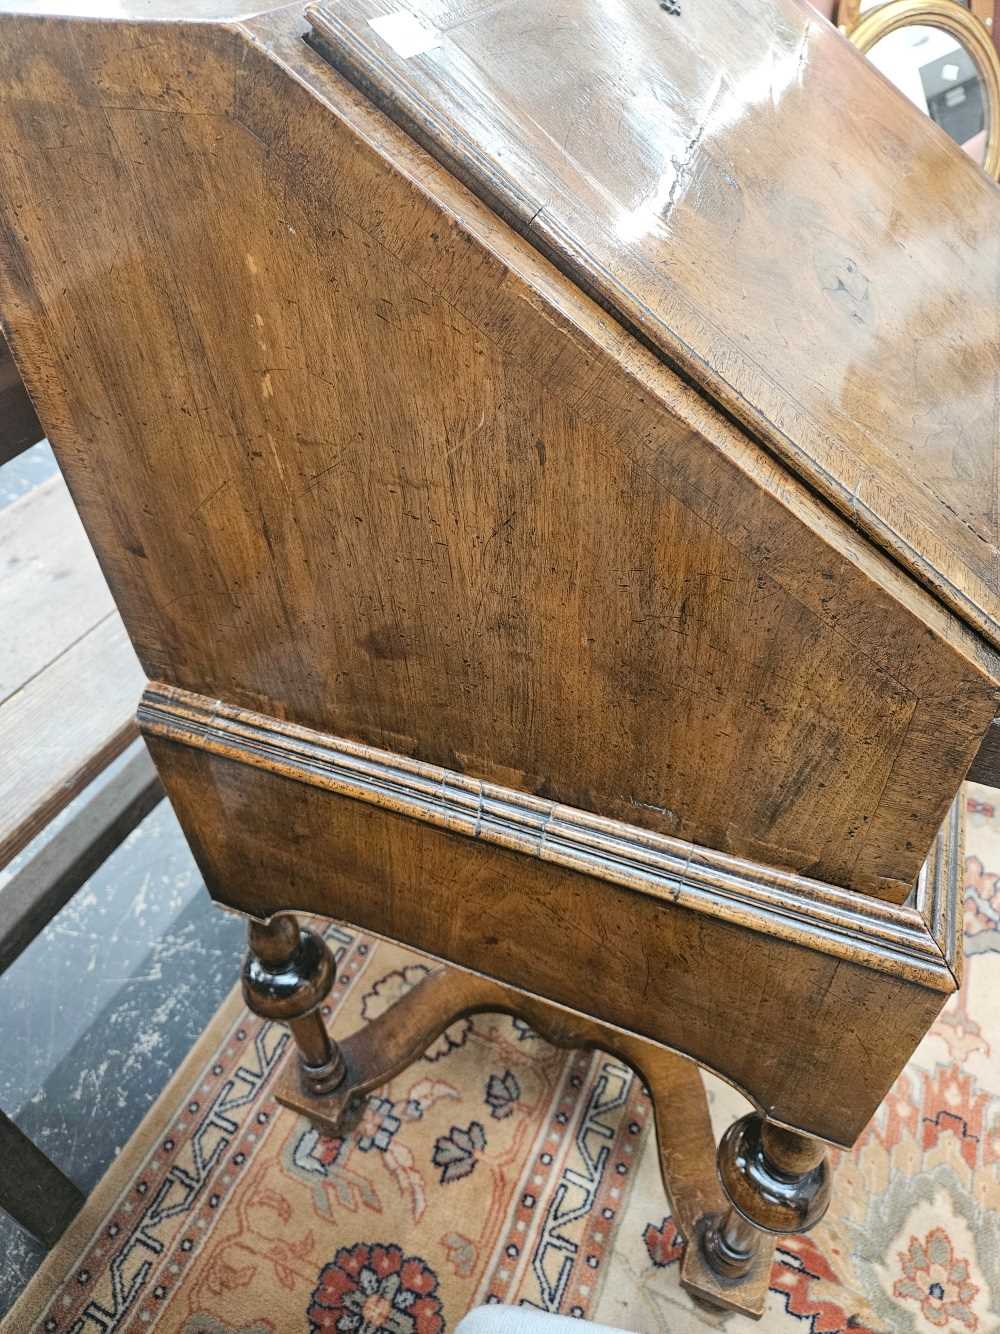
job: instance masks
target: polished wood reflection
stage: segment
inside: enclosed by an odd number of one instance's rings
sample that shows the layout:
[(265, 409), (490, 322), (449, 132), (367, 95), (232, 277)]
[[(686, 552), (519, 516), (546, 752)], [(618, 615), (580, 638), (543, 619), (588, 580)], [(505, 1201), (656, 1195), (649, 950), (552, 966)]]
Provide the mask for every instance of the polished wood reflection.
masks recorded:
[[(996, 710), (997, 657), (971, 628), (869, 542), (689, 384), (703, 362), (687, 354), (682, 378), (466, 190), (304, 42), (310, 25), (287, 9), (239, 25), (4, 19), (0, 207), (7, 237), (0, 310), (147, 674), (188, 689), (900, 902)], [(671, 303), (682, 286), (717, 306), (744, 347), (756, 343), (770, 382), (797, 396), (807, 342), (812, 391), (833, 430), (845, 356), (884, 357), (883, 391), (902, 402), (867, 453), (845, 420), (840, 483), (856, 490), (862, 466), (904, 514), (926, 491), (915, 466), (904, 492), (879, 453), (922, 412), (941, 422), (986, 418), (989, 350), (964, 360), (960, 382), (944, 365), (953, 311), (967, 337), (986, 321), (980, 287), (1000, 231), (979, 232), (998, 196), (972, 167), (927, 149), (942, 186), (970, 204), (943, 267), (934, 262), (953, 204), (935, 207), (919, 298), (941, 312), (945, 331), (913, 342), (906, 263), (892, 295), (894, 242), (843, 197), (828, 208), (769, 144), (783, 100), (763, 118), (745, 109), (740, 150), (732, 127), (685, 140), (705, 181), (726, 141), (739, 210), (726, 214), (720, 194), (678, 187), (667, 219), (620, 248), (623, 280), (651, 245), (663, 249), (650, 299)], [(631, 0), (632, 27), (604, 32), (596, 3), (550, 33), (552, 69), (575, 31), (581, 59), (561, 79), (601, 89), (622, 112), (621, 167), (601, 167), (625, 204), (645, 197), (672, 124), (689, 125), (687, 101), (666, 98), (659, 149), (649, 100), (704, 23)], [(802, 270), (837, 227), (886, 267), (867, 332)], [(778, 53), (798, 34), (805, 69), (818, 36), (800, 12), (765, 5), (746, 33), (753, 52), (774, 27)], [(564, 193), (581, 177), (567, 125), (562, 154), (532, 158)], [(643, 33), (663, 47), (611, 81), (604, 46), (623, 51)], [(751, 57), (715, 33), (704, 47), (736, 80)], [(970, 536), (962, 516), (937, 508), (937, 555)], [(524, 69), (535, 67), (546, 24), (525, 0)], [(876, 125), (867, 151), (873, 200), (890, 188)], [(848, 74), (872, 72), (830, 32), (829, 57)], [(608, 213), (584, 181), (576, 209), (589, 229)], [(970, 477), (988, 467), (974, 434), (961, 436)], [(820, 114), (796, 84), (786, 105), (809, 101), (795, 144)], [(497, 76), (518, 66), (503, 43), (485, 64)], [(926, 224), (901, 212), (893, 236)], [(744, 366), (718, 341), (718, 366)], [(593, 142), (618, 132), (598, 119)], [(470, 127), (486, 104), (471, 99)]]
[(0, 317), (149, 678), (139, 721), (214, 899), (253, 918), (246, 993), (259, 1011), (291, 1022), (310, 1099), (335, 1098), (347, 1077), (319, 1013), (334, 970), (322, 946), (282, 913), (307, 910), (400, 939), (461, 968), (712, 1068), (750, 1095), (759, 1112), (740, 1144), (761, 1146), (750, 1190), (730, 1140), (722, 1155), (733, 1208), (690, 1254), (762, 1292), (767, 1268), (738, 1218), (763, 1230), (790, 1217), (747, 1204), (783, 1172), (794, 1223), (818, 1216), (827, 1186), (813, 1137), (849, 1147), (959, 981), (962, 781), (996, 715), (1000, 682), (996, 480), (1000, 197), (994, 184), (879, 78), (839, 34), (797, 0), (716, 0), (670, 13), (652, 0), (413, 0), (405, 43), (390, 23), (395, 0), (357, 0), (227, 19), (220, 0), (116, 6), (87, 18), (15, 13), (18, 0), (0, 0)]
[(678, 17), (642, 0), (612, 8), (598, 0), (571, 0), (554, 14), (547, 0), (504, 5), (418, 0), (411, 6), (441, 38), (424, 53), (404, 58), (370, 24), (385, 7), (379, 0), (345, 0), (308, 9), (329, 57), (543, 248), (817, 489), (992, 641), (1000, 644), (1000, 593), (996, 513), (998, 436), (994, 408), (1000, 361), (994, 280), (1000, 269), (997, 187), (800, 0), (692, 4)]

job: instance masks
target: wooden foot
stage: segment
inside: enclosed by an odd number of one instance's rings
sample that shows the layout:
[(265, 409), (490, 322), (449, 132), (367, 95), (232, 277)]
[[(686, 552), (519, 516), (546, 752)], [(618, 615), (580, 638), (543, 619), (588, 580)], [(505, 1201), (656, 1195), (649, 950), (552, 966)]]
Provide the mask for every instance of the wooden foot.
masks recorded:
[(300, 927), (292, 915), (283, 912), (264, 924), (252, 921), (249, 926), (249, 950), (242, 974), (242, 988), (247, 1007), (263, 1018), (287, 1021), (298, 1049), (295, 1077), (304, 1094), (322, 1096), (341, 1086), (346, 1072), (339, 1048), (330, 1038), (319, 1009), (333, 987), (336, 973), (334, 958), (320, 934)]
[(697, 1240), (711, 1221), (725, 1212), (728, 1202), (718, 1183), (714, 1140), (704, 1088), (696, 1065), (646, 1040), (462, 970), (441, 967), (431, 973), (387, 1011), (338, 1044), (345, 1074), (334, 1090), (324, 1095), (307, 1088), (296, 1070), (285, 1067), (276, 1089), (277, 1101), (307, 1117), (325, 1133), (336, 1136), (347, 1133), (360, 1114), (367, 1095), (416, 1061), (439, 1034), (461, 1017), (484, 1012), (510, 1013), (523, 1019), (547, 1041), (564, 1048), (595, 1048), (608, 1052), (636, 1070), (650, 1091), (655, 1116), (661, 1171), (677, 1228), (688, 1242), (681, 1269), (681, 1283), (700, 1298), (758, 1318), (763, 1311), (774, 1239), (763, 1237), (757, 1246), (755, 1266), (741, 1280), (720, 1275), (706, 1261)]
[(820, 1221), (829, 1204), (831, 1181), (825, 1149), (818, 1141), (770, 1123), (754, 1112), (731, 1125), (719, 1144), (718, 1173), (729, 1204), (725, 1211), (702, 1220), (697, 1248), (691, 1247), (691, 1267), (714, 1273), (718, 1282), (743, 1290), (745, 1283), (763, 1281), (765, 1293), (773, 1248), (773, 1234), (803, 1233)]
[[(719, 1262), (718, 1256), (708, 1245), (706, 1239), (727, 1216), (728, 1210), (722, 1209), (705, 1214), (698, 1220), (694, 1234), (686, 1247), (681, 1263), (681, 1283), (692, 1295), (711, 1305), (739, 1312), (758, 1320), (763, 1313), (774, 1254), (774, 1239), (756, 1232), (749, 1257), (750, 1263), (741, 1267), (742, 1272), (727, 1272)], [(738, 1239), (728, 1230), (727, 1237), (734, 1242)]]

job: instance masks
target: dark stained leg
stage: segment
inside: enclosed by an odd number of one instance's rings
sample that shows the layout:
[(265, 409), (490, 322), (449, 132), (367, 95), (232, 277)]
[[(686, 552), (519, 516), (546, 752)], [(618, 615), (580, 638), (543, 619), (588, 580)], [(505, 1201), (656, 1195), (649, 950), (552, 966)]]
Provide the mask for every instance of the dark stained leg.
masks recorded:
[(242, 975), (243, 994), (249, 1009), (265, 1019), (287, 1021), (298, 1049), (299, 1075), (304, 1092), (322, 1096), (335, 1090), (344, 1079), (345, 1069), (339, 1046), (329, 1038), (320, 1008), (333, 987), (336, 973), (334, 959), (324, 939), (314, 931), (302, 929), (292, 914), (280, 913), (265, 924), (249, 922), (249, 949)]
[(724, 1279), (743, 1280), (754, 1268), (764, 1235), (806, 1232), (824, 1216), (830, 1199), (830, 1172), (825, 1150), (821, 1142), (767, 1122), (760, 1114), (752, 1113), (733, 1124), (720, 1141), (717, 1160), (720, 1179), (730, 1207), (710, 1223), (702, 1235), (702, 1249), (711, 1267)]

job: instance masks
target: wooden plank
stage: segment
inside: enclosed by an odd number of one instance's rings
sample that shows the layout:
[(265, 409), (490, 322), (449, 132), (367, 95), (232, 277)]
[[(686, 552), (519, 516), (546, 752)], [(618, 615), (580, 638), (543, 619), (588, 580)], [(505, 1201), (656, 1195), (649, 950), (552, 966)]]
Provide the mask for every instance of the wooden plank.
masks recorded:
[(126, 764), (43, 849), (0, 890), (0, 972), (4, 971), (157, 803), (163, 798), (163, 790), (144, 743), (137, 739)]
[(0, 627), (0, 704), (114, 610), (114, 603), (63, 479), (57, 475), (34, 489), (5, 510), (0, 521)]
[(0, 333), (0, 466), (45, 437), (44, 433), (4, 338)]
[(145, 679), (117, 613), (111, 613), (0, 706), (0, 865), (6, 864), (61, 809), (136, 736), (134, 710)]
[(82, 1207), (86, 1197), (80, 1189), (0, 1110), (0, 1207), (49, 1248), (56, 1242)]

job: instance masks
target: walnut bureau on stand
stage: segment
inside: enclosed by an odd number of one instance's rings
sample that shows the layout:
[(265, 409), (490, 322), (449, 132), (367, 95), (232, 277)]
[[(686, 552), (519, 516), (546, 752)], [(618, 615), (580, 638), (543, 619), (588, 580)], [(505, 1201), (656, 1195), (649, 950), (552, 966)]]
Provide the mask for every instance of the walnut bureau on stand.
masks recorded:
[[(460, 1012), (512, 1010), (556, 1043), (605, 1047), (640, 1070), (655, 1098), (664, 1177), (686, 1245), (682, 1281), (710, 1301), (760, 1313), (775, 1234), (809, 1228), (824, 1211), (831, 1184), (823, 1143), (850, 1147), (960, 978), (961, 781), (993, 774), (1000, 665), (997, 448), (1000, 201), (997, 186), (798, 0), (728, 0), (663, 7), (654, 0), (344, 0), (244, 14), (218, 0), (62, 18), (2, 0), (0, 19), (0, 320), (148, 675), (138, 719), (214, 900), (251, 919), (244, 991), (257, 1014), (289, 1021), (299, 1049), (279, 1096), (329, 1130), (349, 1124), (365, 1094), (413, 1059)], [(429, 952), (442, 966), (368, 1029), (333, 1043), (319, 1011), (335, 977), (330, 951), (290, 913), (326, 914)], [(733, 1082), (757, 1108), (713, 1145), (698, 1064)]]

